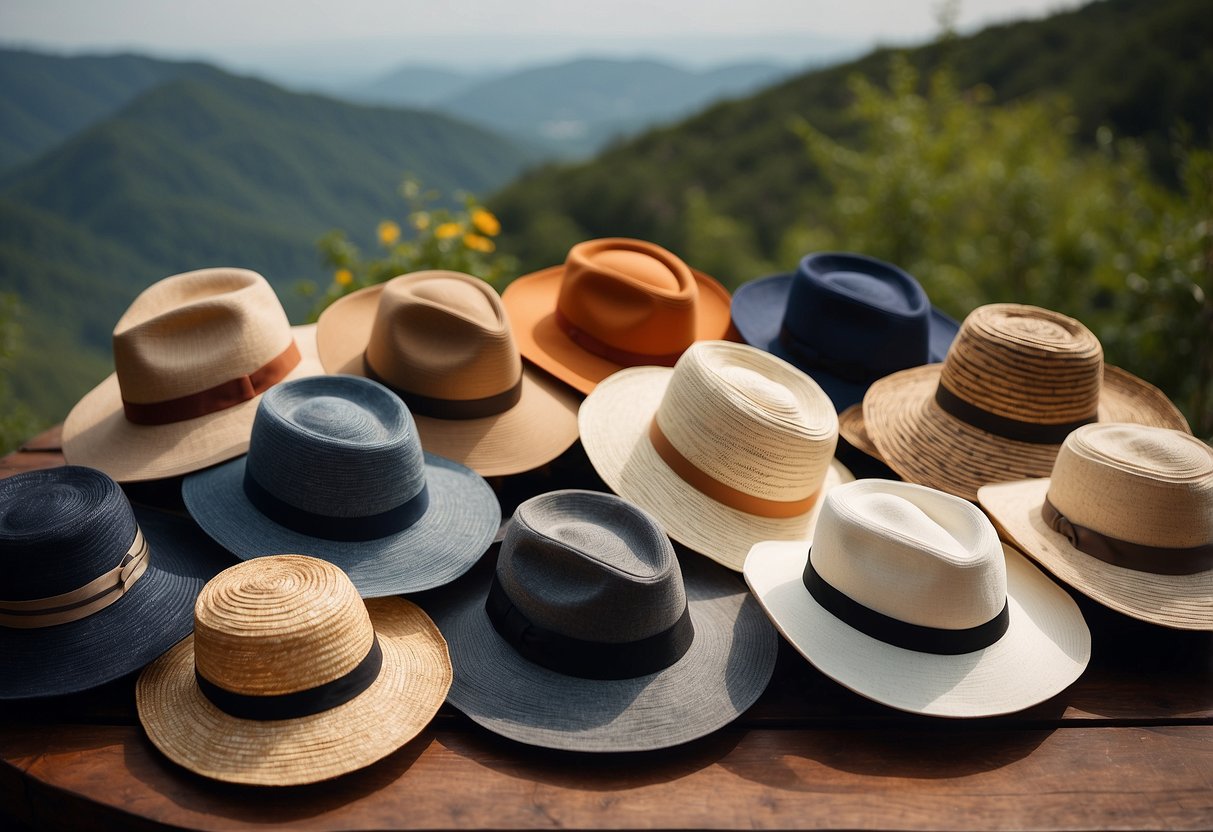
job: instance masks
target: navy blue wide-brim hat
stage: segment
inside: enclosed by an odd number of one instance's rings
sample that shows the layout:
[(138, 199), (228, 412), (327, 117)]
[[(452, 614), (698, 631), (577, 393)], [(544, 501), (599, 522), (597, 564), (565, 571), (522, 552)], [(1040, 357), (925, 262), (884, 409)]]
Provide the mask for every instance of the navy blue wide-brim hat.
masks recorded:
[(906, 368), (942, 361), (959, 329), (958, 322), (931, 305), (923, 288), (911, 275), (891, 264), (859, 254), (826, 252), (805, 255), (796, 271), (752, 280), (735, 290), (732, 302), (732, 319), (744, 342), (791, 362), (816, 380), (840, 411), (860, 401), (870, 384), (878, 378)]
[(235, 561), (186, 517), (130, 505), (117, 484), (104, 473), (77, 465), (23, 473), (0, 482), (0, 557), (6, 577), (0, 593), (0, 668), (0, 701), (70, 694), (91, 689), (141, 669), (191, 632), (195, 601), (206, 581)]

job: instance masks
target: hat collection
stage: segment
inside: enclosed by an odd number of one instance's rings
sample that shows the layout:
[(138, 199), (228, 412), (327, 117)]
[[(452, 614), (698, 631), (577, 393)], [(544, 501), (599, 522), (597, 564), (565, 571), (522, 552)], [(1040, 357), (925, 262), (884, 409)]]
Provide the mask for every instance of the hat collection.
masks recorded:
[[(152, 744), (178, 765), (219, 781), (270, 786), (318, 782), (373, 764), (419, 735), (445, 701), (491, 732), (528, 745), (583, 752), (646, 751), (684, 743), (725, 727), (762, 696), (783, 639), (826, 676), (864, 697), (905, 712), (956, 719), (1013, 713), (1058, 695), (1085, 671), (1092, 638), (1072, 591), (1122, 614), (1162, 627), (1213, 631), (1213, 454), (1156, 387), (1104, 362), (1099, 340), (1076, 319), (1016, 303), (981, 306), (958, 323), (933, 307), (917, 280), (896, 266), (854, 253), (810, 253), (793, 272), (746, 282), (735, 294), (654, 243), (613, 237), (575, 244), (563, 264), (512, 281), (501, 296), (482, 280), (446, 270), (409, 273), (338, 299), (312, 326), (291, 327), (269, 283), (247, 269), (206, 269), (168, 277), (145, 290), (115, 325), (114, 373), (74, 406), (62, 428), (66, 466), (0, 479), (0, 547), (9, 575), (0, 594), (0, 700), (82, 692), (137, 671), (136, 710)], [(565, 487), (527, 495), (502, 525), (501, 484), (556, 461), (579, 441), (604, 491)], [(176, 512), (145, 506), (139, 496), (157, 488), (181, 492)], [(494, 562), (474, 568), (499, 540)]]

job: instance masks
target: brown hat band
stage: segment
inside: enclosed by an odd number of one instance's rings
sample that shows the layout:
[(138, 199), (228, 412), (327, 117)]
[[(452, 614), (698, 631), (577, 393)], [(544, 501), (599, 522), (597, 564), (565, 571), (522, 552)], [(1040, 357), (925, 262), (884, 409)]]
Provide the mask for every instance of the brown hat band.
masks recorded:
[(521, 373), (516, 382), (507, 390), (490, 396), (476, 399), (457, 400), (426, 396), (395, 386), (376, 371), (364, 354), (363, 364), (367, 377), (387, 387), (403, 401), (412, 413), (440, 419), (459, 420), (477, 419), (496, 415), (510, 409), (521, 400), (523, 377)]
[(778, 501), (754, 496), (736, 489), (716, 479), (698, 467), (679, 452), (663, 433), (655, 416), (650, 423), (649, 437), (654, 449), (664, 462), (683, 480), (707, 496), (730, 507), (747, 513), (770, 518), (788, 518), (803, 514), (812, 508), (819, 496), (820, 490), (803, 499), (788, 501)]
[(111, 605), (126, 593), (146, 571), (151, 549), (141, 530), (137, 528), (133, 542), (116, 567), (76, 590), (50, 597), (20, 601), (0, 601), (0, 625), (13, 628), (28, 629), (48, 627), (83, 619)]
[(1074, 547), (1087, 554), (1113, 565), (1136, 571), (1168, 575), (1187, 575), (1213, 569), (1213, 544), (1184, 548), (1168, 548), (1134, 543), (1109, 536), (1072, 522), (1053, 505), (1046, 495), (1041, 510), (1042, 517), (1050, 528), (1067, 538)]
[(1097, 420), (1095, 415), (1079, 420), (1061, 424), (1044, 424), (1013, 419), (988, 411), (961, 398), (945, 387), (942, 382), (936, 386), (935, 401), (941, 409), (958, 419), (974, 427), (1007, 439), (1034, 444), (1054, 445), (1062, 443), (1073, 430)]
[(652, 354), (628, 351), (613, 346), (602, 341), (574, 324), (557, 308), (555, 312), (555, 321), (559, 329), (576, 344), (586, 350), (613, 363), (626, 367), (639, 366), (656, 366), (673, 367), (682, 353)]
[(284, 351), (261, 367), (248, 374), (233, 378), (205, 390), (173, 399), (148, 403), (131, 402), (122, 398), (126, 420), (139, 425), (160, 425), (184, 421), (227, 409), (252, 399), (283, 379), (301, 360), (301, 355), (293, 338)]

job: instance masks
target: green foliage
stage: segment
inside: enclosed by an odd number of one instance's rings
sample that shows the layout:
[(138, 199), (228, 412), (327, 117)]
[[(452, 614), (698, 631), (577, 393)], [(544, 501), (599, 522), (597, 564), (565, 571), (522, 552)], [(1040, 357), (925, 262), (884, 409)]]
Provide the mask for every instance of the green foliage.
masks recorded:
[(7, 454), (44, 425), (37, 420), (25, 405), (14, 399), (9, 383), (9, 373), (14, 362), (21, 357), (21, 328), (16, 319), (20, 313), (20, 305), (13, 294), (0, 294), (0, 455)]

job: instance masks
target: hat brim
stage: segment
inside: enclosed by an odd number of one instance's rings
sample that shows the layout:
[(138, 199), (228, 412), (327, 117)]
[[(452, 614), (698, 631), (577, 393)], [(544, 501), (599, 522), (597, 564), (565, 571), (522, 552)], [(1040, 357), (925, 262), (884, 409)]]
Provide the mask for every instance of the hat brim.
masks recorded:
[(1111, 564), (1075, 548), (1066, 537), (1050, 528), (1041, 516), (1041, 509), (1051, 482), (1048, 478), (983, 486), (979, 491), (979, 501), (1003, 536), (1062, 582), (1104, 606), (1139, 620), (1170, 628), (1194, 630), (1213, 630), (1213, 569), (1185, 575), (1166, 575), (1133, 570)]
[[(477, 419), (443, 419), (413, 414), (422, 446), (427, 450), (466, 465), (484, 476), (505, 476), (531, 470), (550, 462), (570, 447), (578, 438), (577, 411), (581, 398), (566, 385), (524, 364), (521, 395), (516, 405), (501, 413)], [(328, 373), (366, 376), (364, 356), (383, 290), (382, 284), (363, 289), (341, 298), (322, 313), (317, 324), (317, 344), (321, 363)]]
[(793, 647), (825, 675), (862, 696), (903, 711), (940, 717), (971, 718), (1013, 713), (1051, 698), (1078, 679), (1090, 658), (1091, 635), (1077, 605), (1069, 595), (1008, 545), (1003, 547), (1006, 561), (1009, 617), (1008, 630), (993, 646), (957, 656), (917, 652), (894, 646), (860, 632), (825, 610), (810, 594), (801, 580), (810, 547), (803, 543), (764, 542), (754, 546), (743, 571), (750, 588), (775, 625)]
[[(556, 323), (555, 312), (565, 269), (560, 265), (518, 278), (506, 286), (502, 296), (522, 357), (586, 395), (601, 381), (624, 367), (592, 353), (571, 340)], [(691, 268), (698, 290), (694, 341), (727, 339), (732, 332), (729, 293), (717, 280)]]
[[(744, 342), (777, 356), (796, 366), (814, 379), (833, 401), (837, 410), (841, 411), (861, 401), (869, 385), (844, 379), (819, 368), (802, 367), (795, 354), (785, 348), (780, 339), (780, 333), (794, 274), (785, 273), (749, 281), (735, 291), (732, 302), (732, 320)], [(942, 362), (959, 329), (959, 323), (932, 305), (929, 318), (929, 362)]]
[[(863, 420), (868, 433), (886, 464), (907, 481), (923, 484), (976, 502), (979, 487), (992, 483), (1049, 476), (1061, 444), (1034, 444), (1004, 438), (973, 426), (945, 412), (934, 399), (943, 366), (937, 364), (908, 369), (875, 381), (863, 400)], [(1098, 422), (1127, 422), (1191, 432), (1186, 420), (1159, 389), (1118, 368), (1106, 364), (1098, 411)]]
[(500, 524), (500, 507), (494, 493), (481, 477), (462, 465), (425, 453), (429, 505), (424, 515), (410, 527), (393, 535), (365, 541), (332, 540), (303, 534), (276, 523), (253, 506), (242, 489), (247, 456), (187, 477), (181, 490), (190, 514), (210, 537), (241, 559), (287, 553), (306, 554), (329, 561), (346, 572), (363, 598), (418, 592), (448, 583), (471, 568), (489, 547)]
[(878, 449), (868, 433), (864, 419), (862, 402), (846, 407), (838, 416), (840, 436), (858, 450), (878, 460), (883, 461)]
[[(167, 478), (199, 470), (230, 459), (246, 452), (260, 395), (232, 407), (192, 419), (160, 425), (139, 425), (126, 420), (117, 375), (113, 372), (74, 406), (64, 423), (62, 441), (64, 455), (69, 463), (98, 468), (120, 483)], [(324, 374), (316, 349), (316, 328), (314, 324), (291, 328), (302, 359), (281, 381)]]
[(202, 694), (195, 680), (192, 634), (145, 670), (135, 687), (138, 715), (152, 743), (171, 760), (193, 772), (222, 781), (258, 785), (287, 786), (325, 780), (368, 766), (409, 742), (429, 723), (445, 699), (453, 675), (444, 639), (434, 624), (418, 607), (403, 598), (369, 600), (366, 605), (384, 657), (378, 679), (365, 691), (345, 704), (307, 717), (264, 721), (240, 719), (220, 710)]
[(760, 697), (773, 672), (779, 641), (758, 606), (737, 578), (703, 558), (682, 558), (682, 570), (694, 636), (690, 649), (676, 663), (661, 671), (632, 679), (590, 680), (561, 674), (526, 660), (497, 633), (484, 610), (491, 574), (479, 578), (473, 586), (459, 585), (459, 592), (447, 591), (426, 606), (450, 641), (455, 677), (448, 700), (476, 723), (498, 734), (523, 743), (555, 749), (596, 752), (645, 751), (677, 745), (711, 733), (735, 719)]
[(614, 492), (651, 513), (671, 538), (733, 570), (740, 571), (751, 546), (761, 540), (803, 540), (811, 538), (825, 493), (835, 486), (855, 479), (847, 468), (832, 458), (814, 506), (807, 512), (790, 518), (768, 518), (744, 512), (714, 500), (681, 479), (655, 451), (649, 438), (649, 428), (674, 371), (670, 368), (644, 367), (625, 370), (609, 378), (583, 404), (580, 411), (582, 443), (594, 469)]
[(0, 663), (7, 671), (0, 675), (0, 700), (55, 696), (89, 690), (138, 670), (191, 632), (195, 600), (208, 579), (233, 563), (231, 556), (207, 537), (187, 518), (136, 506), (135, 517), (148, 542), (150, 555), (146, 571), (126, 594), (107, 607), (80, 620), (43, 628), (20, 629), (0, 627)]

